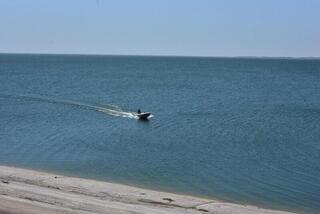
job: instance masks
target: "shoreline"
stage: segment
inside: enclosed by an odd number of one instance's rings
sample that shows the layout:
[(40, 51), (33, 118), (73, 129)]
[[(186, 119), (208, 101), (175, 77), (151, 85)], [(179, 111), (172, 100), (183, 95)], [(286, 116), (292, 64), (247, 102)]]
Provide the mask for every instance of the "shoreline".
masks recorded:
[(190, 196), (145, 189), (126, 185), (80, 178), (70, 177), (57, 174), (0, 165), (0, 214), (33, 213), (47, 213), (51, 214), (62, 213), (117, 213), (121, 214), (132, 213), (157, 213), (162, 214), (171, 213), (175, 214), (192, 213), (237, 214), (293, 214), (292, 212), (264, 209), (255, 206), (238, 204)]

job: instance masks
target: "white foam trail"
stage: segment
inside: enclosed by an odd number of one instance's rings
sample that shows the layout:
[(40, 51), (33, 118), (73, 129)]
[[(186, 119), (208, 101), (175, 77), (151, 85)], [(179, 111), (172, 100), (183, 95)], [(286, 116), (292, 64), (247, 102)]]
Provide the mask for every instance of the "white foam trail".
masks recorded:
[(52, 98), (31, 96), (19, 95), (12, 95), (0, 94), (1, 97), (5, 97), (10, 98), (31, 100), (45, 102), (63, 104), (76, 106), (82, 108), (98, 111), (112, 116), (122, 117), (134, 119), (138, 119), (138, 118), (134, 112), (124, 111), (118, 106), (110, 104), (101, 105), (94, 105), (75, 101), (58, 99)]
[(134, 119), (138, 119), (138, 117), (132, 112), (127, 112), (123, 111), (120, 109), (115, 110), (111, 109), (109, 109), (101, 107), (97, 107), (97, 109), (96, 110), (107, 114), (110, 115), (114, 116), (130, 118)]

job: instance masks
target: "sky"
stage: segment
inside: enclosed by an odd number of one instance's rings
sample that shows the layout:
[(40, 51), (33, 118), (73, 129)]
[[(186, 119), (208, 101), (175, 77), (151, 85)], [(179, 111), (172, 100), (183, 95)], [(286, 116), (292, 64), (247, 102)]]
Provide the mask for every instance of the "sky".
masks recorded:
[(320, 0), (0, 0), (0, 53), (48, 53), (81, 54), (150, 55), (214, 56), (257, 56), (280, 57), (320, 57)]

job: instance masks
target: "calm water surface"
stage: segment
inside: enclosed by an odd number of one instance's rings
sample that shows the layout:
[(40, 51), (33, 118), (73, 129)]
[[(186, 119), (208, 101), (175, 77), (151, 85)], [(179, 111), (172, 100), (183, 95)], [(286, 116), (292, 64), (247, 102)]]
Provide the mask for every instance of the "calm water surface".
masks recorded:
[[(135, 185), (168, 191), (216, 198), (241, 203), (246, 203), (267, 207), (311, 213), (317, 213), (320, 209), (320, 60), (286, 59), (195, 58), (171, 57), (29, 55), (0, 54), (0, 164), (57, 172), (65, 174)], [(149, 122), (138, 121), (132, 113), (139, 108), (152, 112), (154, 116)]]

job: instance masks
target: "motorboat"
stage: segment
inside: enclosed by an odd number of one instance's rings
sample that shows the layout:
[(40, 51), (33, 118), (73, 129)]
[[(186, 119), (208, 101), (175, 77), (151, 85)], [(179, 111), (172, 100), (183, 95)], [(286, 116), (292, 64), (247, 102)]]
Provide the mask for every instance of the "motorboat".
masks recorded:
[(139, 120), (148, 120), (148, 117), (152, 114), (149, 112), (139, 112), (141, 113), (137, 113), (137, 118), (138, 116)]

